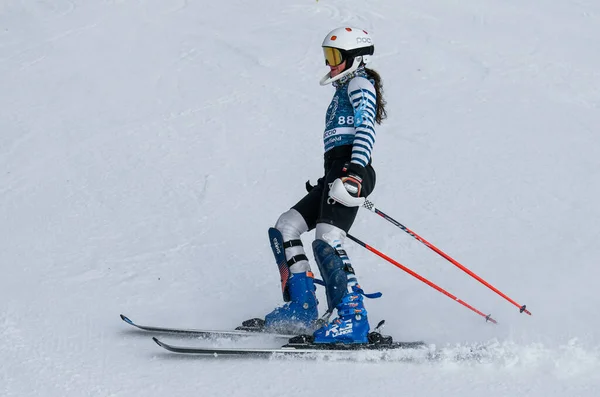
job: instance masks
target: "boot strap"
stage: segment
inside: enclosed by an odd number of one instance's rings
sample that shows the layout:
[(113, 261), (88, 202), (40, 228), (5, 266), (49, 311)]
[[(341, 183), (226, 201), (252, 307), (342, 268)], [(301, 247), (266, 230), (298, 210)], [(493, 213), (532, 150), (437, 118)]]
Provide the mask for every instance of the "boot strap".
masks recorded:
[(297, 240), (290, 240), (283, 243), (283, 245), (284, 249), (285, 249), (298, 246), (303, 246), (303, 244), (301, 240), (299, 239), (295, 239)]
[(356, 314), (366, 315), (366, 310), (364, 307), (361, 309), (350, 308), (342, 309), (338, 309), (338, 317), (343, 317), (351, 315), (358, 315)]
[(304, 260), (308, 261), (308, 259), (306, 255), (304, 254), (300, 254), (293, 257), (289, 260), (287, 262), (287, 266), (290, 267), (296, 263)]
[[(287, 266), (289, 267), (293, 265), (298, 262), (305, 260), (308, 261), (308, 257), (304, 254), (300, 254), (293, 257), (289, 260), (287, 262)], [(302, 240), (298, 239), (294, 239), (296, 240), (290, 240), (283, 243), (284, 250), (285, 249), (293, 247), (302, 246), (303, 246)]]
[(379, 298), (383, 295), (382, 294), (381, 292), (371, 293), (369, 294), (365, 293), (363, 289), (356, 285), (352, 287), (353, 291), (366, 297), (366, 298), (373, 299)]

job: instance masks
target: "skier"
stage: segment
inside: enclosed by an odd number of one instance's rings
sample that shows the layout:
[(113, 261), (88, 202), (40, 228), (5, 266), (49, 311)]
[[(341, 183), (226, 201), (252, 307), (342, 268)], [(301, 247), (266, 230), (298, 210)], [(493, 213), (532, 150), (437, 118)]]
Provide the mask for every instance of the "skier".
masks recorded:
[[(363, 197), (367, 197), (374, 189), (376, 176), (371, 164), (371, 156), (375, 140), (374, 126), (386, 118), (385, 103), (382, 97), (382, 83), (378, 73), (365, 67), (375, 50), (371, 36), (362, 29), (343, 27), (329, 32), (322, 43), (326, 64), (331, 69), (321, 80), (320, 85), (332, 84), (336, 89), (326, 113), (326, 124), (324, 134), (324, 175), (313, 188), (307, 183), (308, 194), (289, 210), (280, 215), (274, 228), (269, 229), (269, 236), (274, 254), (279, 267), (285, 304), (266, 315), (263, 326), (270, 331), (303, 333), (312, 332), (316, 343), (368, 343), (367, 336), (370, 330), (367, 313), (363, 303), (363, 296), (376, 297), (380, 295), (366, 295), (360, 287), (349, 259), (343, 248), (344, 240), (355, 219)], [(315, 239), (312, 246), (315, 259), (326, 287), (329, 315), (337, 308), (337, 318), (316, 330), (318, 314), (313, 273), (299, 236), (304, 233), (315, 228)], [(335, 201), (330, 196), (330, 190), (336, 188)]]

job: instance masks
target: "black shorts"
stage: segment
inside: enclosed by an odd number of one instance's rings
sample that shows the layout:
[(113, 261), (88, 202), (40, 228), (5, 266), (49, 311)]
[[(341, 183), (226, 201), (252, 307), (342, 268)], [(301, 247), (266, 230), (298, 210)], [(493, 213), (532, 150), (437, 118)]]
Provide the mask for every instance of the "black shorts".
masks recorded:
[[(296, 210), (302, 215), (310, 230), (314, 229), (317, 223), (327, 223), (335, 226), (347, 232), (349, 231), (356, 217), (358, 211), (358, 207), (347, 207), (339, 203), (330, 204), (327, 202), (329, 189), (329, 184), (344, 174), (342, 170), (345, 163), (349, 162), (349, 156), (346, 155), (341, 158), (325, 158), (325, 173), (323, 177), (319, 179), (316, 185), (310, 192), (295, 205), (292, 208)], [(362, 182), (361, 196), (366, 197), (372, 192), (375, 186), (376, 178), (375, 172), (370, 163), (365, 169), (365, 175)]]

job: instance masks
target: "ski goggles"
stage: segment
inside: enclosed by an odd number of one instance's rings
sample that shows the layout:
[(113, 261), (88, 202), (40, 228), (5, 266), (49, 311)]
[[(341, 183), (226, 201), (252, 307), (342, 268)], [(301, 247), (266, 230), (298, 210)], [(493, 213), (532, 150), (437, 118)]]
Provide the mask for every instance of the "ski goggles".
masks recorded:
[(326, 65), (332, 66), (334, 67), (339, 65), (344, 61), (344, 57), (342, 53), (339, 49), (330, 47), (323, 47), (324, 57), (325, 57)]

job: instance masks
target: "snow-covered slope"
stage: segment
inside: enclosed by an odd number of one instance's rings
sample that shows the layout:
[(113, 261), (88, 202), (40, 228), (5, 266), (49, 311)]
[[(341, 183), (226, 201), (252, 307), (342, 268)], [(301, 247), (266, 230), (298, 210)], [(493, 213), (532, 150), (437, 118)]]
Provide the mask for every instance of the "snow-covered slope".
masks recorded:
[[(591, 0), (511, 1), (374, 0), (266, 1), (9, 1), (0, 6), (0, 396), (163, 396), (167, 395), (296, 396), (327, 392), (377, 395), (446, 396), (597, 396), (600, 392), (600, 336), (597, 330), (600, 222), (600, 46), (600, 6)], [(387, 332), (402, 340), (424, 339), (444, 352), (441, 361), (374, 361), (365, 356), (353, 363), (324, 360), (188, 360), (163, 353), (147, 336), (131, 333), (117, 315), (124, 312), (140, 322), (183, 327), (232, 328), (244, 319), (266, 313), (280, 302), (279, 277), (266, 237), (267, 228), (304, 194), (304, 181), (321, 176), (323, 116), (333, 89), (317, 85), (325, 71), (319, 44), (330, 29), (346, 25), (364, 27), (376, 39), (375, 69), (382, 73), (390, 118), (379, 128), (374, 160), (379, 183), (371, 199), (378, 207), (432, 242), (534, 313), (528, 316), (387, 222), (362, 209), (351, 232), (499, 321), (497, 327), (354, 244), (347, 247), (365, 290), (384, 292), (383, 299), (367, 302), (371, 319), (387, 319)], [(454, 357), (479, 342), (489, 346), (490, 353), (479, 360), (460, 361)]]

